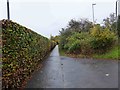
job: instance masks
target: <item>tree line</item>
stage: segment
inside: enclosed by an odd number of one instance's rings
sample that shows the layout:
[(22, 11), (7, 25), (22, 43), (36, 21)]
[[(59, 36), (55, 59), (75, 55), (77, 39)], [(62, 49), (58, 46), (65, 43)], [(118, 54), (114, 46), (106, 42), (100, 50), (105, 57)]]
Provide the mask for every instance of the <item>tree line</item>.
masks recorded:
[[(119, 18), (117, 24), (117, 20), (113, 12), (110, 16), (104, 19), (103, 20), (103, 25), (96, 23), (95, 24), (87, 19), (83, 19), (77, 20), (73, 19), (69, 22), (67, 27), (66, 28), (62, 28), (62, 30), (60, 30), (59, 42), (59, 46), (62, 51), (63, 49), (66, 53), (79, 54), (90, 55), (96, 53), (100, 53), (98, 54), (104, 53), (108, 51), (112, 48), (117, 45), (118, 41), (119, 27), (118, 23), (120, 23)], [(118, 30), (117, 28), (118, 25)]]

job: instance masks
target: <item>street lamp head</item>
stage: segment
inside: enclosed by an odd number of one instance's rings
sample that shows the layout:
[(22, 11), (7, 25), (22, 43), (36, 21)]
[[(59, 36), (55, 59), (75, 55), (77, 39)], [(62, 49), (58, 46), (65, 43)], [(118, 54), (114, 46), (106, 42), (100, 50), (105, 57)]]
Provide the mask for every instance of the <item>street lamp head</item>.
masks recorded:
[(116, 0), (116, 2), (119, 2), (119, 0)]
[(96, 3), (95, 3), (91, 5), (96, 5)]

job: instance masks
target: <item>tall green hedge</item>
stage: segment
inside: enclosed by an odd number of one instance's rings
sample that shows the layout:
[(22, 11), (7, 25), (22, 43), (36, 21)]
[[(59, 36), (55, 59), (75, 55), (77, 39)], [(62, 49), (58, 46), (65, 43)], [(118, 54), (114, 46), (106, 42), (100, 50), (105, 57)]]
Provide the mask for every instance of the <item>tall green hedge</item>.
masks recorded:
[(47, 38), (42, 36), (32, 31), (31, 30), (16, 23), (8, 20), (3, 20), (1, 21), (0, 21), (2, 24), (2, 40), (3, 44), (2, 51), (2, 61), (3, 65), (2, 70), (2, 78), (3, 76), (2, 83), (2, 87), (5, 88), (20, 88), (22, 84), (22, 83), (35, 69), (40, 62), (50, 51), (55, 45), (56, 44), (52, 42)]

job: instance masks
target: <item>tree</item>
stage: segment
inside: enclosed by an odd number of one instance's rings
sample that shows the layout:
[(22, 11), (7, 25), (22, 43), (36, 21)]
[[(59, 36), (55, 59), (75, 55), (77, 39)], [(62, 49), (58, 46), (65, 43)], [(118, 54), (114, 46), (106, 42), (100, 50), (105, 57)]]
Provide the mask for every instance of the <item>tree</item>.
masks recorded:
[(68, 42), (67, 38), (71, 36), (71, 34), (72, 36), (74, 32), (79, 32), (77, 33), (85, 32), (89, 32), (91, 27), (92, 27), (92, 22), (88, 21), (90, 20), (85, 19), (81, 19), (77, 21), (77, 20), (72, 19), (68, 24), (67, 28), (62, 28), (62, 30), (60, 32), (60, 46), (63, 50), (65, 44)]
[(69, 29), (71, 29), (76, 32), (88, 32), (92, 26), (92, 22), (88, 21), (90, 20), (85, 19), (81, 19), (77, 21), (72, 19), (69, 23), (68, 26)]
[(116, 17), (114, 13), (112, 13), (109, 15), (110, 16), (105, 19), (103, 19), (103, 21), (105, 28), (107, 28), (112, 31), (116, 33), (117, 32), (116, 27)]

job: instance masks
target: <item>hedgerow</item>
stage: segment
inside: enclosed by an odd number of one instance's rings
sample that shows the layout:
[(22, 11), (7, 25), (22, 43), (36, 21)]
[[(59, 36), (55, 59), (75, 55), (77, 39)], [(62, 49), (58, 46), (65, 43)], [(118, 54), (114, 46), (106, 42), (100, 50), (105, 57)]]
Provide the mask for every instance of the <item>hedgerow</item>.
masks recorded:
[(2, 51), (2, 65), (3, 63), (2, 72), (2, 87), (5, 88), (20, 88), (25, 79), (30, 76), (30, 75), (35, 69), (40, 62), (50, 51), (55, 45), (55, 43), (51, 41), (47, 38), (40, 35), (35, 32), (14, 22), (7, 20), (4, 20), (0, 21), (2, 25), (2, 40), (3, 44)]

